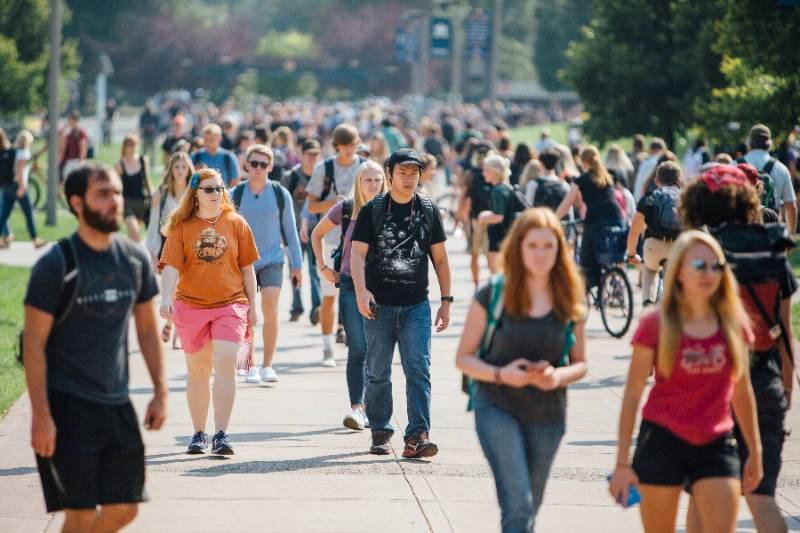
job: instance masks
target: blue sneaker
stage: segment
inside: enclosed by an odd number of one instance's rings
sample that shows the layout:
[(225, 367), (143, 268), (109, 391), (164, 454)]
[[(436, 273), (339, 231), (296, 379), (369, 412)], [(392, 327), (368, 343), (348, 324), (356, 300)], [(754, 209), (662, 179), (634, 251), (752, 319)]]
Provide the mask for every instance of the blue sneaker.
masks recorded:
[(208, 436), (204, 432), (200, 431), (195, 433), (188, 447), (187, 452), (189, 454), (203, 454), (207, 453), (208, 449)]
[(224, 431), (220, 430), (212, 439), (212, 448), (211, 453), (218, 455), (233, 455), (234, 451), (230, 443), (229, 437)]

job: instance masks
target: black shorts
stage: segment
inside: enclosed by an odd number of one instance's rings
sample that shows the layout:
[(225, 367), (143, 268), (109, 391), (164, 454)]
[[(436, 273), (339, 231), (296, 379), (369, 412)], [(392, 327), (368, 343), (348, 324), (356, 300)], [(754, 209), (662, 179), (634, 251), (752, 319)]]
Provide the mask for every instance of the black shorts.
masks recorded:
[(719, 477), (740, 478), (740, 461), (735, 441), (732, 432), (717, 439), (708, 444), (698, 446), (690, 444), (663, 427), (647, 421), (642, 421), (632, 466), (642, 484), (673, 486), (691, 485), (702, 479)]
[(50, 409), (56, 428), (56, 454), (50, 459), (36, 458), (48, 513), (66, 509), (95, 509), (98, 505), (136, 503), (146, 501), (144, 490), (145, 469), (144, 464), (144, 447), (138, 425), (137, 416), (130, 402), (116, 406), (104, 405), (61, 392), (48, 390)]
[(131, 198), (124, 198), (124, 218), (132, 216), (146, 223), (149, 222), (149, 213), (150, 203), (147, 199)]
[[(787, 405), (780, 366), (780, 355), (777, 348), (768, 352), (752, 355), (751, 378), (756, 398), (756, 405), (758, 416), (759, 431), (762, 444), (762, 458), (764, 477), (754, 493), (774, 497), (778, 478), (782, 465), (782, 452), (785, 439), (785, 417)], [(735, 435), (739, 445), (739, 453), (743, 467), (749, 454), (742, 435), (737, 425)]]

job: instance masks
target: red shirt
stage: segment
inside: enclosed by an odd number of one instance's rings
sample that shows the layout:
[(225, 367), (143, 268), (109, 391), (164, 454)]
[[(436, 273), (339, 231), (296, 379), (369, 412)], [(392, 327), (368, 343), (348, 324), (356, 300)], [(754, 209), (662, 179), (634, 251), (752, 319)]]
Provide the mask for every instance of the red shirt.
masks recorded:
[[(65, 149), (62, 163), (74, 159), (80, 159), (80, 147), (81, 141), (88, 138), (87, 134), (83, 128), (78, 125), (75, 128), (71, 129), (67, 126), (62, 131), (62, 135), (64, 135)], [(66, 133), (68, 129), (70, 131)]]
[[(733, 387), (731, 356), (721, 328), (708, 338), (694, 338), (683, 332), (671, 376), (667, 378), (660, 373), (656, 362), (656, 381), (643, 409), (642, 418), (663, 427), (693, 445), (707, 444), (732, 430), (734, 423), (731, 411), (731, 402)], [(631, 343), (656, 350), (656, 361), (659, 339), (660, 311), (656, 310), (643, 315)]]

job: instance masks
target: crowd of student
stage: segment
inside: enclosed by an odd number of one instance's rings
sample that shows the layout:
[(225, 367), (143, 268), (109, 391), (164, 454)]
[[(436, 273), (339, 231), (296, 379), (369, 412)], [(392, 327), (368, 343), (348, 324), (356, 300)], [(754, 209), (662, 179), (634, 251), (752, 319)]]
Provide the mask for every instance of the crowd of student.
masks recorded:
[[(482, 116), (481, 131), (446, 114), (419, 120), (423, 136), (372, 113), (332, 107), (334, 114), (309, 125), (275, 111), (274, 129), (255, 127), (255, 137), (225, 149), (227, 125), (203, 125), (203, 148), (181, 137), (186, 118), (178, 111), (166, 141), (163, 183), (153, 189), (137, 137), (127, 137), (116, 169), (84, 164), (66, 175), (65, 197), (79, 221), (79, 232), (54, 246), (34, 268), (26, 300), (25, 363), (33, 409), (33, 440), (49, 510), (67, 509), (68, 522), (131, 520), (143, 493), (143, 448), (127, 394), (126, 323), (134, 316), (141, 349), (153, 378), (155, 395), (144, 420), (155, 430), (164, 422), (166, 395), (155, 316), (156, 273), (161, 272), (161, 340), (178, 339), (186, 357), (188, 402), (194, 430), (187, 453), (234, 454), (228, 426), (235, 401), (237, 366), (250, 383), (279, 381), (273, 362), (279, 331), (279, 300), (287, 257), (293, 294), (290, 321), (303, 317), (303, 260), (307, 259), (311, 290), (310, 320), (322, 328), (322, 366), (334, 366), (333, 349), (338, 337), (346, 342), (348, 409), (342, 423), (353, 430), (371, 429), (370, 454), (390, 454), (393, 435), (391, 361), (397, 346), (406, 378), (408, 423), (403, 433), (404, 458), (430, 458), (440, 451), (431, 438), (430, 334), (448, 328), (453, 300), (444, 226), (431, 189), (453, 186), (459, 197), (457, 217), (468, 235), (475, 292), (459, 343), (455, 365), (463, 372), (480, 442), (495, 478), (504, 532), (531, 531), (567, 421), (567, 386), (587, 374), (585, 291), (597, 282), (599, 264), (594, 245), (609, 228), (628, 228), (628, 261), (643, 264), (643, 304), (653, 306), (639, 320), (620, 421), (618, 458), (609, 486), (614, 500), (626, 504), (632, 485), (640, 491), (642, 519), (646, 531), (674, 531), (680, 492), (691, 491), (690, 531), (734, 531), (739, 493), (743, 490), (760, 532), (785, 530), (775, 499), (794, 365), (789, 302), (797, 286), (786, 258), (797, 214), (790, 169), (770, 156), (771, 132), (763, 125), (754, 126), (740, 162), (709, 162), (683, 169), (658, 138), (647, 155), (639, 138), (631, 155), (612, 145), (604, 159), (594, 146), (562, 146), (544, 133), (534, 149), (521, 143), (514, 152), (506, 132)], [(63, 442), (89, 416), (96, 448), (75, 460), (76, 442)], [(122, 214), (133, 237), (147, 220), (146, 253), (115, 234)], [(633, 459), (629, 451), (639, 400), (654, 369), (655, 383), (645, 404)], [(429, 257), (439, 281), (441, 304), (433, 318), (428, 293)], [(256, 364), (253, 348), (261, 298), (263, 360)], [(92, 316), (109, 324), (96, 331), (89, 346), (81, 334)], [(109, 449), (129, 450), (124, 468), (105, 453)], [(492, 276), (481, 286), (480, 257), (485, 255)], [(660, 299), (653, 286), (660, 268), (666, 269)], [(213, 436), (206, 433), (210, 403), (214, 406)], [(449, 122), (454, 131), (449, 143), (443, 131)], [(104, 510), (92, 517), (85, 511), (98, 505)], [(144, 194), (126, 194), (126, 183)]]

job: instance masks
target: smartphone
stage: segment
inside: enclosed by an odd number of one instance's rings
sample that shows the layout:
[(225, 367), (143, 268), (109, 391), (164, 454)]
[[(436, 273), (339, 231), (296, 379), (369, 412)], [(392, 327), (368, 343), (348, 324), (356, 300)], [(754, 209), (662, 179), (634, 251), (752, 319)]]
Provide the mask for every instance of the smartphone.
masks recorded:
[[(618, 500), (617, 503), (625, 508), (629, 508), (638, 505), (641, 501), (641, 495), (635, 485), (631, 484), (629, 487), (628, 496), (627, 502), (623, 505), (621, 500)], [(606, 478), (610, 483), (612, 476), (610, 473)]]
[(380, 309), (379, 305), (375, 302), (374, 301), (370, 301), (369, 307), (372, 315), (372, 318), (375, 319), (378, 317), (379, 309)]

